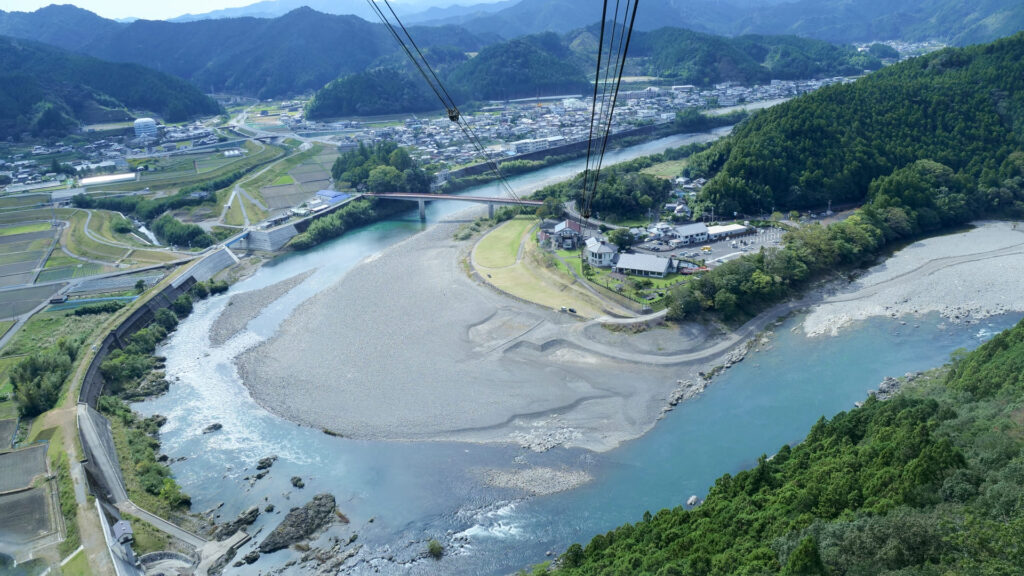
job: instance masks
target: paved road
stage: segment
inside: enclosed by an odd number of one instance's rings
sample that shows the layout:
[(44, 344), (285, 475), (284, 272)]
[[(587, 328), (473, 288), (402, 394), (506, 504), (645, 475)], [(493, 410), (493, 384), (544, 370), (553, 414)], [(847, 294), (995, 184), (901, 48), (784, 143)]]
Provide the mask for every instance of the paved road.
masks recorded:
[(161, 531), (176, 538), (181, 541), (199, 550), (207, 544), (207, 540), (198, 536), (139, 507), (130, 501), (117, 502), (117, 509), (123, 514), (128, 514), (142, 519)]

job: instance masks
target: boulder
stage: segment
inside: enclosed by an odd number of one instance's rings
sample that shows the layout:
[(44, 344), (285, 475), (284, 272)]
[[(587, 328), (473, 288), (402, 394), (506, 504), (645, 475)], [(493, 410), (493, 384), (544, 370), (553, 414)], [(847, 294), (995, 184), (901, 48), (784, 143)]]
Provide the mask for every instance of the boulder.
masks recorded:
[(218, 541), (223, 541), (237, 533), (240, 529), (253, 523), (261, 512), (257, 506), (252, 506), (241, 513), (236, 520), (218, 526), (213, 532), (212, 537)]
[(316, 495), (311, 501), (301, 507), (292, 509), (281, 522), (259, 545), (259, 551), (264, 554), (274, 552), (305, 540), (334, 521), (335, 517), (336, 502), (333, 495), (325, 493)]

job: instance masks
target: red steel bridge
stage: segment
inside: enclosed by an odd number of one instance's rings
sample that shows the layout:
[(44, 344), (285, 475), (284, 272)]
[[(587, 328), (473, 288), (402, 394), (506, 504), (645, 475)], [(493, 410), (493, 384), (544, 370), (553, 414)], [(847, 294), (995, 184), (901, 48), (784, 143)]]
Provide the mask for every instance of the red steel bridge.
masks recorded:
[(446, 194), (414, 193), (364, 193), (362, 196), (378, 198), (418, 202), (420, 219), (425, 221), (425, 205), (427, 201), (448, 200), (487, 204), (489, 217), (493, 217), (494, 205), (521, 206), (527, 206), (538, 207), (542, 205), (543, 201), (519, 199), (471, 196)]

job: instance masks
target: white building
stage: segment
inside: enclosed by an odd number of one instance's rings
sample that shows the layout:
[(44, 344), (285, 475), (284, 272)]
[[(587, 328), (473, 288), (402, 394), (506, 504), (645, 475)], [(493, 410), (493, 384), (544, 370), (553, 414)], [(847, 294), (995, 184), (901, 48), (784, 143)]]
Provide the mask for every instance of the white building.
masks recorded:
[(612, 267), (614, 256), (617, 251), (607, 244), (593, 237), (588, 237), (586, 241), (585, 253), (589, 264), (595, 267)]
[(155, 120), (151, 118), (139, 118), (134, 121), (134, 130), (136, 138), (143, 137), (150, 137), (155, 138), (157, 135), (157, 124)]
[(694, 223), (675, 227), (675, 232), (680, 245), (686, 245), (708, 241), (708, 227), (702, 223)]
[(712, 240), (718, 240), (724, 238), (742, 235), (747, 233), (751, 230), (746, 226), (739, 224), (727, 224), (729, 225), (714, 226), (708, 227), (707, 231), (708, 237)]

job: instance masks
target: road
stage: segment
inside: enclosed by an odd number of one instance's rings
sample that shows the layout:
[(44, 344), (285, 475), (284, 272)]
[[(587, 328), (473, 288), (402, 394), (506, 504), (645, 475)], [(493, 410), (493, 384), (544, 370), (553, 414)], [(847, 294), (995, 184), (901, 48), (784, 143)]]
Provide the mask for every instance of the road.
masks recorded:
[(117, 503), (117, 508), (123, 514), (128, 514), (136, 517), (142, 519), (161, 531), (195, 548), (198, 552), (208, 541), (161, 518), (139, 507), (130, 501), (126, 501)]

